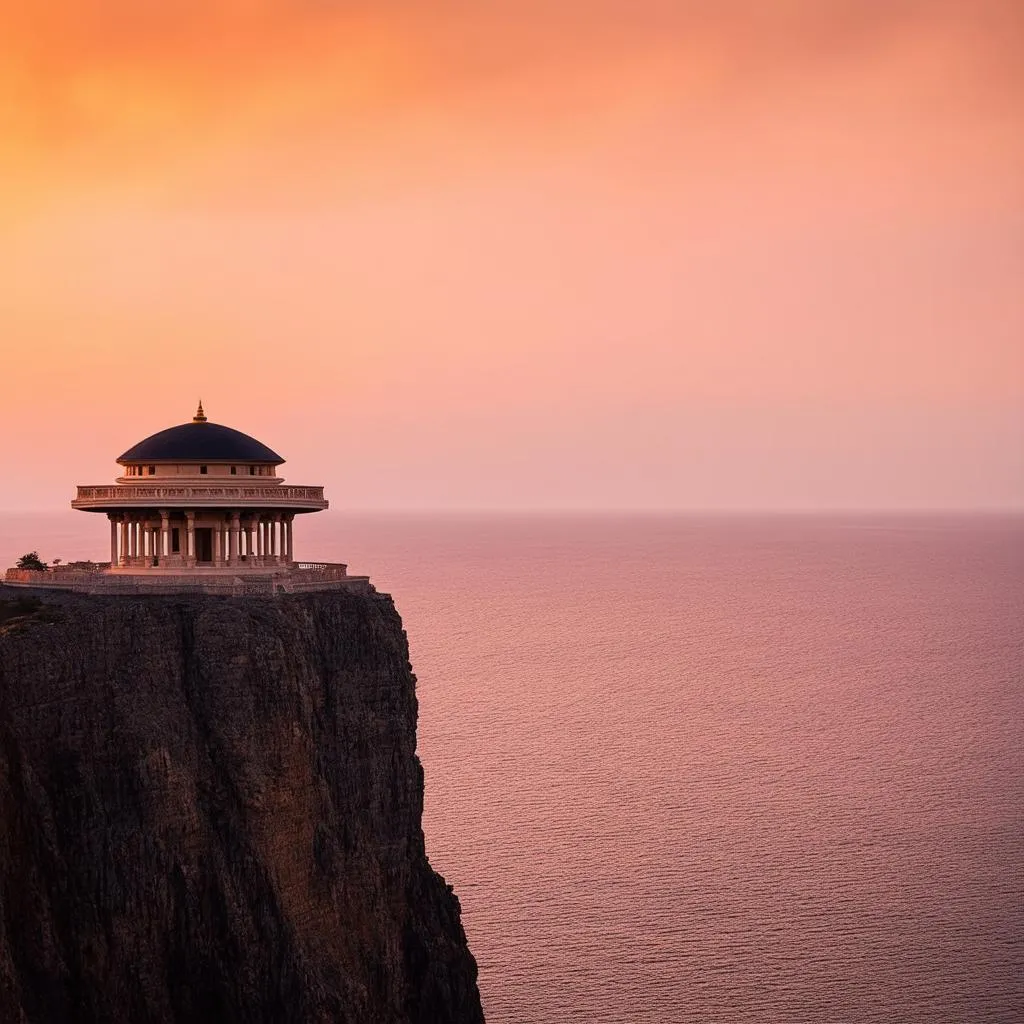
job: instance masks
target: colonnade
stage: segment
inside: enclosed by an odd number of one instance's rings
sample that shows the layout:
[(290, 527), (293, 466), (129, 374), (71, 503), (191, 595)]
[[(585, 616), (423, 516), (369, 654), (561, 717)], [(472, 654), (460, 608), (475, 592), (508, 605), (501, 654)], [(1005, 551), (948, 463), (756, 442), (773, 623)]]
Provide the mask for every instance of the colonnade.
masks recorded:
[(236, 569), (288, 565), (294, 561), (293, 534), (294, 513), (278, 513), (202, 510), (160, 510), (156, 515), (151, 511), (109, 513), (111, 565), (123, 567), (179, 567), (210, 566)]

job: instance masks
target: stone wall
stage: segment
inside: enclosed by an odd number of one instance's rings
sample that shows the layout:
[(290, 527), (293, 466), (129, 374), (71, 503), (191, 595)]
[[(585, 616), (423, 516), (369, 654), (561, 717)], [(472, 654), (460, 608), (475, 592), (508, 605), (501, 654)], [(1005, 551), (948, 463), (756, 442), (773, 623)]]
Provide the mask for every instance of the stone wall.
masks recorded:
[(45, 590), (63, 590), (96, 595), (150, 595), (201, 594), (225, 596), (261, 595), (272, 596), (280, 594), (343, 590), (371, 595), (376, 593), (367, 576), (348, 576), (346, 565), (319, 563), (316, 568), (289, 568), (273, 574), (254, 572), (238, 575), (222, 572), (133, 572), (75, 571), (64, 569), (43, 571), (7, 569), (4, 582), (9, 586)]

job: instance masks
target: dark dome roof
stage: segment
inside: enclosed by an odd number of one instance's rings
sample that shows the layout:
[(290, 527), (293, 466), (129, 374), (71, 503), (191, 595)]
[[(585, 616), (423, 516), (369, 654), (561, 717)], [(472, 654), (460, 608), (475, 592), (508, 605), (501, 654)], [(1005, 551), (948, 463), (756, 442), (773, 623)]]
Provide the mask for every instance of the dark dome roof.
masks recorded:
[(229, 427), (203, 420), (186, 423), (163, 430), (146, 438), (122, 454), (116, 461), (121, 464), (132, 462), (256, 462), (280, 464), (286, 460), (252, 437)]

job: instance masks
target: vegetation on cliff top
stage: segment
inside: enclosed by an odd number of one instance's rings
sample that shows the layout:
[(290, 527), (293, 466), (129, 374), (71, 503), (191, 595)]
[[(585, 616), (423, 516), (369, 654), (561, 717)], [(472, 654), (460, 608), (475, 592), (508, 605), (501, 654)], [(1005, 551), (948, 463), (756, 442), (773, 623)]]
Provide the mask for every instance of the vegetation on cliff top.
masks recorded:
[(37, 551), (32, 551), (21, 556), (16, 563), (16, 567), (20, 569), (37, 570), (42, 571), (48, 568), (47, 563), (43, 562), (40, 558)]

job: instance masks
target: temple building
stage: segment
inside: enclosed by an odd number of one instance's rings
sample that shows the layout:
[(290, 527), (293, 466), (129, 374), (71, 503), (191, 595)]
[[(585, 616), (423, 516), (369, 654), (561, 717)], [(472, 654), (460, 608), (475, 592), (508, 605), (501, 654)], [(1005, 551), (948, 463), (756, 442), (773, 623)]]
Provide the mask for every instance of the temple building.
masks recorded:
[(192, 421), (160, 431), (132, 446), (116, 460), (124, 470), (112, 485), (79, 486), (72, 508), (107, 515), (110, 526), (110, 573), (175, 573), (213, 574), (286, 571), (295, 564), (294, 527), (295, 516), (327, 509), (322, 486), (287, 486), (277, 472), (284, 459), (260, 441), (233, 428), (209, 422), (200, 403)]
[(160, 431), (128, 449), (116, 460), (123, 470), (111, 485), (79, 485), (72, 508), (105, 515), (109, 521), (109, 562), (70, 562), (47, 569), (12, 568), (6, 571), (3, 582), (13, 586), (62, 588), (92, 593), (167, 593), (200, 591), (215, 594), (274, 594), (323, 589), (353, 589), (376, 593), (366, 576), (349, 576), (346, 564), (296, 560), (294, 528), (296, 516), (328, 509), (322, 486), (287, 485), (278, 472), (285, 459), (255, 438), (226, 426), (209, 422), (200, 403), (192, 421)]

